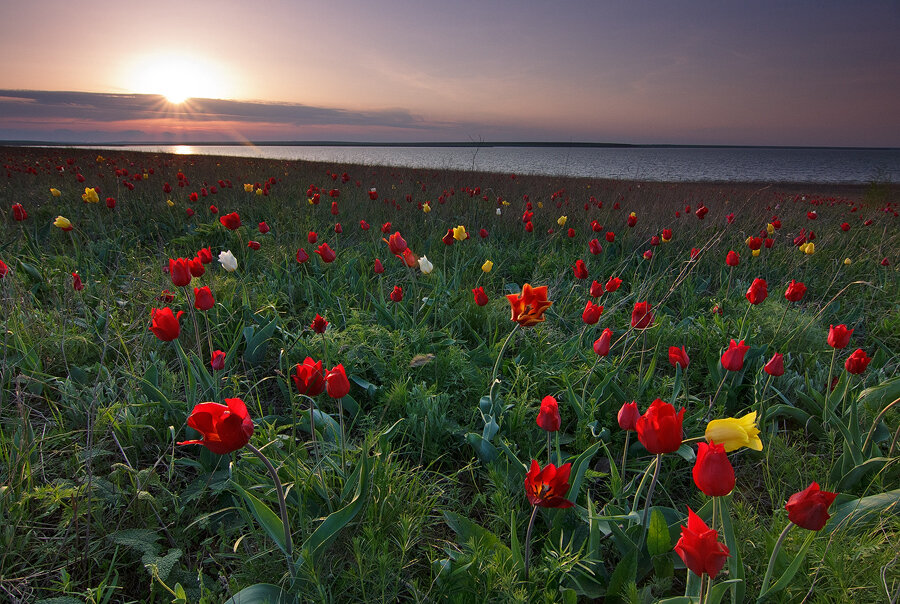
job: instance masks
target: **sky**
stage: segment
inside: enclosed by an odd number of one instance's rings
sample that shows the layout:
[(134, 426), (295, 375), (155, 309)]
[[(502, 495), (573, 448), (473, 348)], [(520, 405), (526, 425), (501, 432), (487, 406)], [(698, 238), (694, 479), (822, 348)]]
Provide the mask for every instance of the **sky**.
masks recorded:
[(0, 1), (0, 57), (0, 139), (70, 142), (306, 141), (425, 142), (531, 141), (691, 144), (900, 147), (900, 1), (592, 1), (507, 1), (356, 0), (156, 1), (149, 3), (56, 0)]

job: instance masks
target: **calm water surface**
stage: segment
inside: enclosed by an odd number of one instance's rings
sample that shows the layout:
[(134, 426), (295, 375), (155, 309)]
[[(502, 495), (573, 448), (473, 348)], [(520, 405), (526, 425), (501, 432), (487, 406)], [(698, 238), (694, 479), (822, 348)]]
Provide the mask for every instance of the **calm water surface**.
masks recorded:
[(900, 149), (683, 148), (673, 147), (658, 148), (646, 147), (636, 148), (462, 147), (292, 146), (222, 146), (150, 145), (118, 147), (91, 147), (186, 154), (212, 155), (412, 167), (416, 168), (474, 170), (505, 173), (560, 175), (657, 181), (731, 181), (865, 183), (875, 180), (900, 182)]

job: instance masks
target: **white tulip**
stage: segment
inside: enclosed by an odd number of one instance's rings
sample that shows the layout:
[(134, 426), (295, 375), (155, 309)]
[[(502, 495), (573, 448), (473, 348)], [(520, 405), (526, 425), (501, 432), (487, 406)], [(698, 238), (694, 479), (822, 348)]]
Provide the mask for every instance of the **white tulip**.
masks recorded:
[(498, 207), (496, 210), (496, 215), (498, 215), (498, 216), (502, 214), (501, 209)]
[(230, 250), (219, 253), (218, 261), (227, 272), (234, 272), (237, 268), (237, 261), (235, 257)]
[(433, 270), (433, 265), (427, 258), (427, 256), (422, 256), (419, 260), (419, 267), (422, 273), (426, 275), (431, 273)]

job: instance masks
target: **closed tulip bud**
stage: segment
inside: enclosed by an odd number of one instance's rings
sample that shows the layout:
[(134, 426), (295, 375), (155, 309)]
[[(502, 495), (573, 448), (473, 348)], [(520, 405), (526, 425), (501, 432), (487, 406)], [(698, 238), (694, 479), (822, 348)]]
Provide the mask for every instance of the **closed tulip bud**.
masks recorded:
[(483, 287), (479, 287), (472, 290), (475, 304), (479, 306), (485, 306), (488, 302), (488, 297), (484, 291)]
[(784, 374), (783, 354), (779, 353), (775, 353), (771, 359), (764, 365), (764, 370), (769, 376), (778, 377)]
[(645, 302), (636, 302), (633, 308), (631, 320), (631, 326), (636, 329), (646, 329), (652, 325), (654, 318), (649, 302), (643, 301)]
[(150, 330), (159, 340), (168, 342), (177, 339), (180, 333), (180, 326), (179, 321), (183, 311), (174, 314), (170, 307), (160, 309), (153, 308), (151, 311), (151, 323)]
[(183, 287), (188, 285), (192, 279), (190, 268), (189, 260), (184, 258), (179, 258), (177, 259), (169, 259), (169, 273), (172, 283), (177, 287)]
[(585, 279), (589, 276), (584, 262), (580, 259), (578, 259), (573, 267), (573, 273), (577, 279)]
[(398, 303), (402, 301), (403, 297), (403, 289), (399, 286), (395, 286), (392, 291), (389, 297), (392, 302)]
[(767, 283), (764, 279), (756, 278), (748, 289), (745, 295), (746, 299), (753, 305), (757, 305), (763, 302), (767, 296)]
[(220, 223), (226, 228), (230, 230), (234, 230), (238, 229), (241, 225), (241, 220), (237, 212), (233, 212), (229, 214), (224, 215), (219, 218)]
[(721, 363), (724, 368), (729, 371), (739, 371), (743, 368), (744, 356), (750, 347), (746, 345), (742, 339), (738, 344), (732, 339), (727, 350), (721, 356)]
[(597, 255), (602, 253), (603, 249), (598, 239), (594, 238), (589, 243), (589, 250), (592, 255)]
[(603, 312), (604, 307), (601, 305), (596, 305), (590, 299), (587, 303), (582, 316), (584, 324), (593, 325), (597, 323)]
[(462, 241), (468, 238), (465, 227), (461, 225), (453, 229), (453, 238), (458, 241)]
[(376, 274), (382, 274), (385, 270), (382, 264), (379, 259), (376, 258), (374, 264), (373, 268), (373, 272)]
[(600, 297), (604, 292), (603, 284), (598, 282), (599, 281), (594, 280), (591, 285), (589, 292), (592, 297)]
[(790, 522), (802, 528), (813, 531), (819, 531), (824, 527), (830, 517), (828, 509), (838, 494), (822, 491), (817, 483), (813, 482), (809, 487), (791, 496), (785, 506)]
[(621, 286), (622, 280), (616, 277), (611, 277), (605, 285), (605, 290), (610, 293), (614, 292)]
[(854, 330), (853, 329), (849, 329), (843, 324), (836, 325), (838, 326), (831, 325), (828, 333), (827, 340), (828, 345), (836, 349), (843, 349), (849, 344), (850, 338)]
[(209, 310), (214, 307), (215, 302), (208, 285), (200, 288), (194, 288), (195, 300), (194, 305), (198, 310), (205, 311)]
[(799, 302), (804, 296), (807, 290), (807, 289), (804, 283), (792, 280), (785, 293), (785, 297), (788, 301), (795, 302)]
[(486, 260), (481, 267), (481, 270), (485, 273), (490, 273), (493, 267), (494, 263), (490, 260)]
[(847, 359), (845, 363), (845, 368), (848, 373), (855, 374), (860, 374), (865, 371), (872, 358), (867, 356), (866, 352), (862, 349), (856, 349)]
[(211, 368), (216, 371), (224, 369), (226, 354), (221, 350), (217, 350), (212, 353), (210, 363)]
[(65, 231), (70, 231), (74, 228), (71, 222), (66, 218), (62, 216), (58, 216), (53, 223), (53, 225)]
[(205, 268), (203, 262), (199, 257), (197, 257), (188, 260), (189, 268), (192, 277), (198, 277), (202, 276), (205, 272)]
[(72, 272), (73, 282), (73, 288), (75, 291), (79, 291), (83, 290), (84, 286), (81, 279), (79, 274), (76, 272)]
[(540, 407), (540, 411), (535, 421), (539, 427), (548, 432), (555, 432), (559, 430), (561, 424), (561, 420), (557, 400), (551, 396), (547, 396), (542, 399)]
[(593, 348), (594, 352), (599, 356), (604, 357), (608, 355), (610, 349), (613, 332), (610, 328), (606, 328), (598, 339), (594, 341)]
[(261, 234), (265, 234), (269, 232), (270, 228), (265, 221), (258, 223), (258, 229)]
[(713, 578), (719, 573), (730, 553), (728, 547), (722, 543), (718, 542), (718, 534), (716, 530), (710, 528), (689, 507), (689, 514), (687, 526), (681, 526), (681, 536), (674, 549), (690, 571), (701, 578), (705, 574)]
[(692, 472), (695, 485), (706, 495), (712, 497), (726, 495), (732, 491), (735, 485), (735, 475), (733, 467), (728, 459), (723, 445), (715, 443), (708, 444), (700, 441), (698, 448), (696, 460)]
[(327, 394), (332, 398), (341, 399), (349, 393), (350, 385), (343, 366), (344, 365), (340, 364), (327, 372), (325, 378)]
[(690, 360), (684, 347), (671, 346), (669, 349), (668, 354), (669, 361), (672, 366), (681, 366), (682, 370), (686, 370), (689, 366)]
[(732, 250), (727, 253), (726, 258), (726, 265), (733, 267), (738, 266), (740, 261), (738, 253)]

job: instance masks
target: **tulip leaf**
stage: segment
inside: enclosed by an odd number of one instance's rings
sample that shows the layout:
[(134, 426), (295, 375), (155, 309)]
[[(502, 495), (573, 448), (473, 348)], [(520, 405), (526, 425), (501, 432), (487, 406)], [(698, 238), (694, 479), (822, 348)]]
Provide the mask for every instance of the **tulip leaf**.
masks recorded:
[(680, 456), (688, 463), (692, 463), (696, 460), (696, 455), (690, 445), (686, 444), (682, 444), (676, 452)]
[(853, 489), (858, 482), (869, 472), (879, 470), (889, 463), (891, 463), (896, 458), (876, 457), (867, 460), (860, 464), (856, 465), (840, 479), (835, 490), (839, 492), (847, 491)]
[[(705, 604), (719, 604), (722, 598), (729, 587), (734, 586), (736, 591), (738, 589), (738, 584), (743, 584), (743, 579), (731, 579), (714, 584), (706, 596)], [(732, 591), (733, 598), (734, 597), (735, 591)]]
[(478, 541), (483, 545), (489, 548), (498, 548), (500, 552), (506, 556), (510, 556), (513, 554), (494, 533), (463, 516), (446, 510), (443, 515), (446, 523), (458, 536), (462, 544), (472, 540)]
[(655, 507), (651, 509), (651, 514), (647, 539), (647, 548), (650, 556), (658, 556), (667, 553), (672, 547), (671, 539), (667, 523), (661, 511)]
[(735, 537), (734, 529), (731, 517), (731, 495), (718, 498), (723, 535), (726, 547), (729, 549), (730, 555), (727, 560), (730, 575), (736, 582), (732, 591), (732, 604), (738, 604), (743, 602), (746, 588), (744, 568), (738, 543)]
[(769, 597), (782, 590), (790, 583), (806, 556), (807, 551), (815, 538), (817, 533), (814, 531), (810, 531), (800, 550), (795, 554), (791, 563), (778, 580), (765, 592), (760, 594), (757, 599), (757, 604), (761, 604)]
[(840, 528), (846, 528), (873, 515), (880, 515), (885, 512), (896, 514), (900, 511), (900, 488), (890, 491), (881, 493), (853, 500), (840, 505), (831, 510), (832, 516), (821, 532), (828, 534)]
[(885, 406), (896, 399), (900, 398), (900, 376), (887, 380), (876, 386), (865, 389), (858, 396), (857, 403), (865, 405), (869, 409), (875, 411), (876, 415)]
[(288, 604), (297, 601), (281, 588), (275, 585), (262, 583), (252, 585), (241, 590), (225, 602), (225, 604)]
[(266, 352), (268, 341), (271, 337), (277, 325), (277, 318), (273, 318), (261, 327), (253, 325), (246, 326), (243, 330), (243, 335), (246, 342), (246, 346), (244, 354), (244, 358), (250, 365), (257, 365), (264, 359)]
[(243, 498), (250, 508), (251, 512), (268, 535), (278, 546), (282, 551), (286, 553), (286, 545), (284, 539), (284, 526), (278, 515), (254, 495), (243, 488), (236, 482), (232, 480), (231, 484)]
[(357, 488), (354, 496), (346, 506), (330, 514), (316, 529), (303, 544), (302, 552), (309, 552), (310, 562), (314, 564), (316, 560), (326, 547), (337, 538), (339, 532), (344, 528), (357, 516), (364, 506), (368, 495), (370, 475), (370, 460), (364, 453), (357, 467)]
[(637, 567), (637, 549), (635, 548), (628, 552), (623, 559), (619, 562), (608, 583), (606, 597), (605, 601), (609, 603), (624, 601), (623, 595), (631, 584), (636, 583)]
[(465, 437), (467, 441), (475, 450), (475, 451), (482, 463), (488, 463), (495, 460), (498, 455), (497, 449), (489, 442), (485, 440), (482, 436), (474, 433), (467, 433)]
[(570, 477), (570, 489), (565, 497), (574, 503), (576, 501), (585, 473), (589, 466), (591, 460), (601, 445), (603, 441), (598, 441), (579, 455), (572, 463), (572, 467)]
[(516, 515), (515, 509), (511, 511), (510, 530), (510, 548), (512, 557), (512, 561), (515, 567), (519, 571), (524, 571), (524, 564), (522, 550), (518, 541)]

